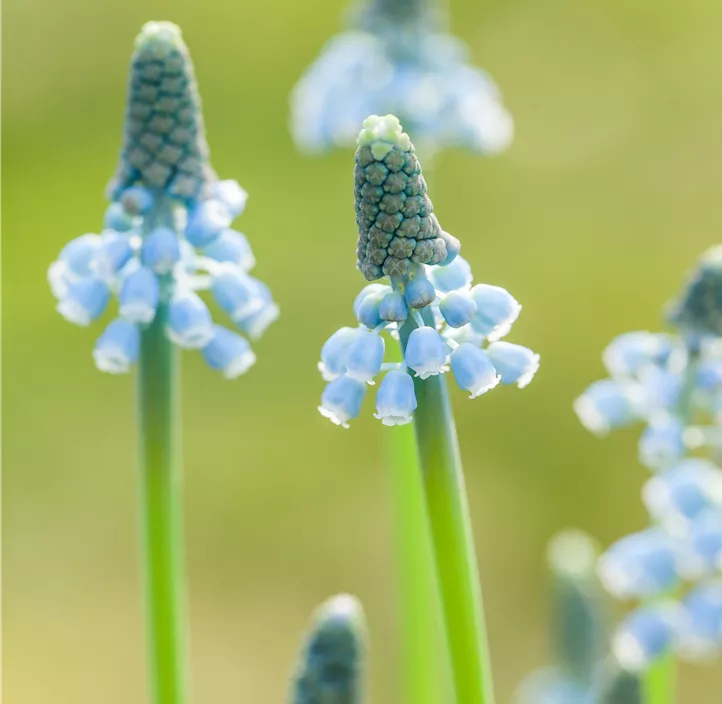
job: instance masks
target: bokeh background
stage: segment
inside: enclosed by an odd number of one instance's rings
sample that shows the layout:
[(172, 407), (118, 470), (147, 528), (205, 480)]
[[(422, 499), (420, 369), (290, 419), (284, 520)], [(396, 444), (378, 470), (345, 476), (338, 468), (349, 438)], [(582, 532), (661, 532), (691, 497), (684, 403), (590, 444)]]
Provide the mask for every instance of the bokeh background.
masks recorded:
[[(145, 691), (136, 535), (135, 435), (132, 379), (100, 375), (89, 354), (100, 328), (74, 329), (57, 315), (45, 278), (46, 267), (67, 239), (99, 227), (120, 141), (127, 68), (134, 35), (149, 18), (179, 22), (195, 59), (215, 165), (221, 176), (237, 178), (251, 195), (238, 227), (249, 235), (258, 259), (258, 274), (272, 286), (283, 316), (258, 345), (259, 361), (251, 374), (225, 383), (192, 354), (184, 356), (183, 402), (190, 615), (195, 694), (198, 702), (282, 702), (302, 629), (313, 606), (334, 591), (354, 591), (365, 602), (372, 634), (371, 696), (377, 704), (398, 703), (398, 634), (389, 472), (383, 460), (383, 427), (367, 413), (346, 432), (330, 425), (315, 411), (322, 384), (315, 367), (320, 345), (332, 330), (352, 320), (351, 301), (363, 282), (355, 269), (350, 151), (312, 159), (296, 154), (287, 131), (289, 89), (341, 22), (343, 2), (275, 0), (271, 3), (54, 0), (5, 0), (3, 11), (3, 401), (4, 693), (7, 704), (117, 704), (143, 701)], [(461, 238), (478, 280), (507, 286), (525, 306), (512, 338), (541, 352), (543, 368), (524, 392), (502, 389), (471, 403), (458, 390), (454, 396), (487, 606), (499, 702), (506, 704), (523, 673), (546, 661), (545, 543), (557, 529), (578, 525), (607, 543), (645, 523), (638, 492), (646, 474), (636, 461), (635, 430), (597, 441), (582, 429), (570, 409), (573, 398), (602, 373), (600, 350), (618, 331), (659, 326), (661, 309), (701, 251), (721, 238), (720, 167), (722, 163), (722, 4), (705, 0), (451, 0), (453, 29), (471, 45), (475, 62), (493, 73), (517, 122), (517, 139), (509, 152), (494, 160), (447, 151), (437, 159), (430, 190), (443, 227)], [(686, 668), (680, 702), (718, 702), (722, 684), (717, 668)]]

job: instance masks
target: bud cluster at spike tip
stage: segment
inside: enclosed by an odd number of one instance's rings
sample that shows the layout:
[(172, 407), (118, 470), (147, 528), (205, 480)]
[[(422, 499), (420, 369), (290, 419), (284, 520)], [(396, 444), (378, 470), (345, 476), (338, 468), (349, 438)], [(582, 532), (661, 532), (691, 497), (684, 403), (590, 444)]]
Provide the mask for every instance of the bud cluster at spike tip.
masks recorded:
[[(486, 284), (473, 285), (471, 266), (459, 255), (460, 241), (442, 230), (434, 214), (411, 142), (394, 115), (371, 116), (365, 120), (359, 138), (355, 178), (357, 220), (360, 235), (357, 266), (368, 280), (389, 276), (390, 284), (375, 282), (368, 285), (358, 294), (353, 307), (359, 326), (339, 328), (323, 345), (319, 369), (327, 385), (318, 411), (336, 424), (347, 427), (349, 421), (359, 415), (367, 389), (382, 372), (386, 372), (376, 395), (376, 416), (385, 426), (410, 423), (417, 404), (412, 376), (422, 380), (450, 370), (459, 386), (474, 398), (501, 384), (524, 387), (532, 380), (539, 366), (539, 356), (526, 347), (503, 341), (520, 313), (521, 306), (506, 289)], [(403, 364), (384, 363), (385, 347), (384, 330), (397, 338), (405, 325), (407, 332)]]
[(363, 696), (363, 685), (366, 631), (362, 606), (358, 600), (349, 595), (337, 595), (320, 606), (314, 615), (297, 669), (292, 680), (291, 704), (361, 704)]
[(403, 131), (397, 118), (391, 115), (380, 117), (373, 115), (366, 119), (358, 140), (354, 170), (355, 190), (355, 206), (359, 237), (357, 248), (357, 265), (367, 280), (372, 281), (387, 276), (403, 276), (409, 273), (411, 264), (441, 264), (447, 257), (446, 243), (428, 195), (425, 181), (411, 141)]
[(299, 148), (311, 152), (354, 144), (359, 124), (369, 114), (393, 113), (401, 117), (418, 142), (430, 151), (448, 147), (461, 147), (487, 154), (502, 152), (513, 138), (513, 120), (503, 105), (499, 90), (489, 74), (471, 65), (469, 48), (462, 42), (445, 31), (446, 13), (437, 0), (362, 0), (348, 30), (332, 38), (298, 82), (291, 95), (291, 130)]
[(118, 170), (109, 187), (110, 196), (116, 198), (128, 187), (137, 183), (155, 190), (162, 190), (172, 197), (190, 201), (208, 196), (212, 185), (217, 179), (209, 160), (209, 150), (206, 140), (199, 94), (193, 65), (179, 28), (170, 22), (149, 22), (143, 28), (135, 43), (135, 50), (132, 58), (123, 144)]
[[(181, 348), (201, 350), (206, 363), (229, 379), (241, 375), (256, 361), (248, 339), (257, 339), (279, 314), (267, 285), (248, 274), (256, 263), (246, 236), (230, 227), (245, 208), (247, 193), (233, 180), (219, 181), (210, 164), (197, 88), (189, 55), (177, 26), (166, 22), (150, 22), (142, 28), (132, 60), (125, 137), (119, 170), (108, 191), (111, 200), (100, 232), (84, 234), (65, 245), (47, 275), (59, 312), (71, 323), (86, 326), (104, 314), (113, 296), (118, 298), (118, 317), (110, 322), (97, 341), (92, 355), (99, 370), (114, 373), (126, 373), (139, 358), (141, 331), (155, 320), (163, 305), (167, 336)], [(204, 300), (197, 293), (208, 289), (220, 308), (229, 316), (239, 332), (215, 324)]]
[[(621, 624), (614, 638), (615, 655), (625, 669), (644, 671), (654, 660), (673, 649), (685, 659), (703, 661), (722, 652), (722, 588), (717, 578), (722, 570), (722, 467), (699, 454), (707, 452), (718, 459), (722, 446), (722, 274), (722, 248), (717, 247), (705, 253), (667, 317), (675, 329), (671, 333), (631, 332), (620, 335), (604, 351), (603, 360), (610, 377), (593, 383), (575, 402), (575, 411), (588, 430), (600, 435), (638, 421), (646, 425), (639, 440), (639, 461), (654, 473), (642, 486), (642, 499), (651, 519), (651, 528), (618, 539), (600, 558), (597, 570), (606, 589), (617, 598), (644, 601)], [(673, 590), (681, 595), (684, 582), (692, 582), (692, 590), (675, 601), (658, 601)]]

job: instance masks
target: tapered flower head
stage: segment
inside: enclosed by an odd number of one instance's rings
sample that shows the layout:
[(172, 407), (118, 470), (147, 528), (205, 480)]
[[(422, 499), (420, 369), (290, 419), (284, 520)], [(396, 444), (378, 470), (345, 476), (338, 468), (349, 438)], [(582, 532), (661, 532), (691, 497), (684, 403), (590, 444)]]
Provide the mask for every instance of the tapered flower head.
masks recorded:
[[(417, 402), (411, 377), (420, 382), (451, 370), (458, 385), (475, 399), (501, 383), (523, 387), (531, 381), (538, 368), (539, 356), (525, 347), (497, 341), (509, 332), (522, 306), (502, 287), (480, 284), (472, 288), (473, 277), (470, 265), (459, 255), (460, 241), (442, 230), (434, 211), (414, 146), (394, 115), (371, 116), (364, 120), (355, 160), (355, 207), (359, 237), (357, 245), (357, 267), (369, 283), (354, 300), (353, 309), (360, 327), (338, 329), (323, 346), (319, 368), (327, 384), (319, 411), (342, 427), (359, 414), (367, 383), (372, 384), (381, 373), (388, 372), (378, 390), (376, 417), (388, 426), (410, 422)], [(404, 350), (403, 363), (384, 363), (384, 331), (401, 340)]]
[(503, 106), (498, 89), (488, 74), (469, 63), (469, 52), (462, 42), (445, 32), (445, 14), (434, 0), (365, 0), (352, 21), (352, 28), (332, 39), (295, 87), (291, 100), (291, 128), (298, 146), (309, 152), (353, 144), (360, 123), (367, 114), (392, 113), (400, 116), (419, 141), (429, 148), (464, 147), (484, 153), (493, 154), (506, 149), (513, 135), (513, 120)]
[(118, 300), (118, 320), (110, 324), (98, 341), (92, 356), (100, 370), (116, 373), (128, 371), (137, 358), (138, 336), (159, 318), (160, 309), (168, 337), (180, 347), (201, 350), (207, 363), (231, 379), (247, 370), (256, 359), (244, 337), (213, 324), (210, 309), (198, 292), (207, 288), (240, 332), (255, 340), (279, 314), (267, 286), (247, 273), (256, 264), (246, 237), (230, 228), (232, 221), (244, 211), (247, 194), (235, 181), (219, 181), (210, 163), (197, 84), (191, 59), (178, 27), (168, 22), (146, 23), (136, 41), (131, 66), (123, 144), (118, 169), (107, 190), (111, 202), (106, 211), (101, 234), (87, 233), (65, 245), (47, 275), (60, 314), (74, 324), (87, 325), (103, 315), (115, 295)]
[(363, 612), (360, 604), (353, 596), (339, 595), (324, 603), (314, 615), (292, 683), (291, 704), (361, 704), (363, 693), (363, 681), (365, 662), (365, 626)]

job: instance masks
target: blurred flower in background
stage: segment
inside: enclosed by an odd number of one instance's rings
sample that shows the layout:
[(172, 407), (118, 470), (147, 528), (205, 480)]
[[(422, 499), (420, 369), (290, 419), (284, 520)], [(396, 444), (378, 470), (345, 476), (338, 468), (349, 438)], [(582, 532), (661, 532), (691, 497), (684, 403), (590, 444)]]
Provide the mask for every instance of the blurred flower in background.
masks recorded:
[[(639, 461), (654, 473), (644, 486), (641, 494), (653, 526), (618, 540), (599, 560), (598, 572), (608, 592), (621, 599), (640, 599), (644, 603), (623, 621), (614, 638), (614, 651), (620, 663), (630, 670), (641, 671), (673, 648), (680, 656), (699, 661), (715, 656), (722, 647), (722, 586), (718, 578), (722, 565), (722, 470), (716, 465), (722, 455), (722, 303), (722, 247), (715, 247), (705, 253), (678, 300), (669, 309), (668, 318), (675, 331), (671, 335), (643, 331), (621, 334), (606, 349), (602, 358), (611, 377), (591, 385), (574, 404), (582, 424), (599, 435), (640, 420), (645, 426), (639, 441)], [(683, 582), (692, 581), (693, 589), (684, 595)]]
[(445, 10), (434, 0), (363, 0), (352, 15), (349, 29), (330, 40), (296, 85), (291, 97), (291, 130), (299, 148), (311, 152), (355, 144), (359, 125), (369, 114), (396, 114), (426, 153), (446, 147), (460, 147), (488, 154), (499, 153), (509, 145), (513, 136), (513, 120), (504, 107), (497, 86), (486, 72), (471, 65), (468, 48), (459, 40), (446, 32), (447, 18)]
[[(103, 315), (113, 295), (118, 299), (118, 315), (98, 338), (92, 355), (98, 368), (109, 373), (127, 373), (140, 356), (141, 330), (153, 323), (160, 306), (167, 307), (166, 333), (180, 348), (200, 350), (207, 364), (230, 379), (244, 373), (256, 360), (247, 338), (257, 339), (279, 314), (268, 287), (248, 273), (256, 263), (246, 236), (231, 228), (232, 221), (244, 211), (247, 195), (235, 180), (219, 180), (211, 167), (194, 68), (178, 27), (168, 22), (146, 23), (136, 43), (131, 70), (124, 140), (118, 172), (107, 190), (111, 203), (106, 210), (102, 232), (83, 234), (66, 245), (47, 273), (58, 311), (67, 321), (85, 327)], [(199, 290), (207, 290), (244, 335), (215, 324)]]
[(554, 536), (549, 544), (547, 555), (549, 569), (552, 577), (550, 612), (552, 666), (540, 669), (527, 676), (518, 688), (515, 699), (515, 704), (642, 704), (639, 679), (619, 668), (609, 657), (609, 638), (607, 630), (607, 612), (595, 568), (598, 554), (598, 547), (591, 537), (578, 530), (566, 530)]

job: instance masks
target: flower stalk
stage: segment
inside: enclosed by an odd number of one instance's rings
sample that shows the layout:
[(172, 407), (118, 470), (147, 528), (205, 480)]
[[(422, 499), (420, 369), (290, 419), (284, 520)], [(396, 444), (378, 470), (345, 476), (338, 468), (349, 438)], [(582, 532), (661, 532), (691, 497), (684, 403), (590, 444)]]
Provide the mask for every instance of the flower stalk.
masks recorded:
[[(444, 378), (439, 374), (425, 379), (413, 378), (418, 406), (413, 418), (421, 471), (424, 495), (431, 529), (432, 547), (439, 585), (446, 633), (449, 647), (456, 702), (467, 704), (494, 704), (492, 678), (482, 598), (468, 504), (455, 425)], [(400, 330), (401, 345), (404, 352), (410, 335), (418, 325), (410, 316)]]
[[(144, 576), (150, 699), (153, 704), (184, 704), (187, 699), (185, 624), (185, 585), (183, 562), (181, 450), (179, 440), (180, 399), (177, 380), (178, 372), (178, 350), (166, 335), (168, 320), (168, 301), (160, 301), (153, 323), (141, 333), (140, 353), (138, 365), (138, 389), (140, 449), (140, 513)], [(173, 226), (171, 209), (169, 205), (159, 209), (146, 219), (151, 226)]]

